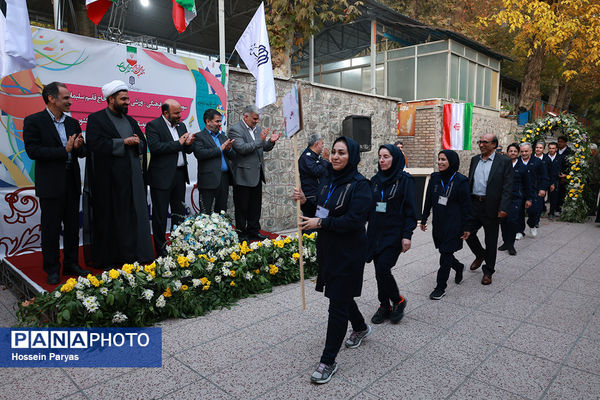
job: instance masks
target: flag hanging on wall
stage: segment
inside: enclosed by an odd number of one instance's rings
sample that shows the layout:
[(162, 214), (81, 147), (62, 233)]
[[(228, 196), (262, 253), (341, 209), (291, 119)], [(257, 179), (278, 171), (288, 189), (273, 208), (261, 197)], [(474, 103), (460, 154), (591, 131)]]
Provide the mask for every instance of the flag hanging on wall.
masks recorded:
[(98, 25), (112, 4), (118, 2), (118, 0), (86, 0), (86, 6), (88, 18), (95, 24)]
[(254, 16), (242, 35), (236, 44), (235, 48), (249, 70), (257, 80), (256, 95), (255, 101), (258, 108), (262, 108), (276, 101), (276, 95), (270, 47), (264, 12), (264, 3), (261, 3)]
[(172, 14), (173, 20), (176, 30), (180, 33), (184, 32), (192, 19), (196, 17), (197, 13), (196, 14), (195, 0), (172, 0)]
[(0, 75), (3, 77), (24, 70), (32, 69), (36, 66), (30, 25), (28, 14), (27, 5), (25, 0), (0, 0)]
[(443, 109), (443, 149), (452, 150), (471, 150), (471, 141), (473, 103), (453, 103), (451, 104), (444, 104)]

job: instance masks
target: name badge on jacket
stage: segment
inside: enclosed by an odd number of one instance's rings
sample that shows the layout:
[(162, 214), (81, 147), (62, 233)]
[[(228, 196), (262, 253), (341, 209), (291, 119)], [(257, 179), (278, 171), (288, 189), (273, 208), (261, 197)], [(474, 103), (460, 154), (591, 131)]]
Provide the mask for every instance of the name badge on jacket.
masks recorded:
[(385, 202), (377, 202), (376, 205), (376, 212), (385, 213), (387, 208), (387, 203)]
[(440, 196), (438, 199), (438, 204), (445, 206), (446, 206), (448, 201), (448, 197)]
[(317, 208), (315, 216), (318, 218), (327, 218), (329, 214), (329, 210), (321, 206), (317, 206)]

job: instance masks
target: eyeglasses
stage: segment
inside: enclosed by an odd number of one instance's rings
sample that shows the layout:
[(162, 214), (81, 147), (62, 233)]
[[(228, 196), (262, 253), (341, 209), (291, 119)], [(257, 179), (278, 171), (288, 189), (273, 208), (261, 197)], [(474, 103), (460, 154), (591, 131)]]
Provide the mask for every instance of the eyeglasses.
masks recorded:
[(491, 142), (489, 141), (484, 140), (480, 140), (476, 143), (481, 144), (488, 144)]

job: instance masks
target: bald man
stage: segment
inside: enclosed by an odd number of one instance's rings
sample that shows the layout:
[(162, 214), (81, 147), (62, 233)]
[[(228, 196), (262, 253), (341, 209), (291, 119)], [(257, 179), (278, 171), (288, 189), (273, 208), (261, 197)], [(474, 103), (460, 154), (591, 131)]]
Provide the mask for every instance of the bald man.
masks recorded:
[(148, 123), (146, 127), (146, 134), (150, 155), (150, 161), (148, 175), (152, 204), (152, 227), (155, 250), (158, 256), (163, 256), (167, 255), (165, 236), (169, 206), (171, 213), (171, 230), (183, 221), (185, 213), (185, 201), (186, 185), (189, 181), (186, 154), (192, 153), (193, 149), (194, 134), (188, 133), (185, 124), (180, 122), (182, 107), (176, 100), (168, 99), (161, 106), (162, 116)]

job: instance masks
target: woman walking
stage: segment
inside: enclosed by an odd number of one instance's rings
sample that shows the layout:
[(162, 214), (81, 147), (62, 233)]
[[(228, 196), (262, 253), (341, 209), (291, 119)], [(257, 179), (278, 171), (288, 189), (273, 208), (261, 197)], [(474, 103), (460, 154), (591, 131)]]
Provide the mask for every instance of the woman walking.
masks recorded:
[(359, 310), (354, 298), (360, 296), (362, 288), (363, 274), (367, 253), (367, 241), (365, 227), (371, 202), (371, 194), (368, 181), (356, 170), (360, 160), (359, 146), (352, 138), (341, 137), (335, 140), (330, 157), (331, 167), (329, 178), (319, 186), (315, 202), (307, 200), (301, 189), (295, 189), (293, 199), (300, 201), (314, 218), (301, 217), (299, 227), (303, 230), (317, 229), (317, 259), (319, 266), (316, 289), (323, 292), (329, 300), (329, 312), (326, 341), (319, 365), (310, 378), (312, 382), (320, 384), (329, 382), (338, 367), (335, 360), (346, 335), (349, 320), (353, 330), (345, 344), (347, 348), (356, 348), (371, 331)]
[(378, 295), (380, 306), (371, 319), (373, 324), (382, 324), (387, 318), (393, 323), (397, 323), (403, 318), (406, 301), (400, 294), (391, 269), (395, 266), (400, 254), (409, 250), (411, 245), (411, 237), (417, 224), (414, 181), (411, 175), (403, 171), (405, 164), (404, 153), (392, 144), (381, 145), (378, 154), (378, 172), (371, 180), (372, 202), (371, 206), (367, 233), (369, 248), (369, 255), (367, 261), (373, 260), (375, 266)]
[(433, 235), (434, 244), (440, 253), (440, 265), (437, 275), (437, 285), (430, 295), (431, 300), (439, 300), (444, 296), (451, 268), (455, 271), (455, 284), (461, 284), (463, 277), (464, 265), (455, 258), (454, 253), (463, 248), (463, 241), (469, 237), (468, 227), (471, 221), (471, 202), (468, 178), (458, 172), (460, 162), (458, 154), (451, 150), (444, 150), (438, 153), (438, 165), (439, 171), (431, 174), (427, 189), (425, 203), (420, 227), (422, 231), (426, 231), (428, 217), (433, 209)]

